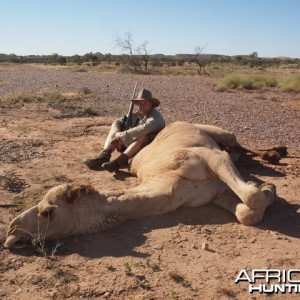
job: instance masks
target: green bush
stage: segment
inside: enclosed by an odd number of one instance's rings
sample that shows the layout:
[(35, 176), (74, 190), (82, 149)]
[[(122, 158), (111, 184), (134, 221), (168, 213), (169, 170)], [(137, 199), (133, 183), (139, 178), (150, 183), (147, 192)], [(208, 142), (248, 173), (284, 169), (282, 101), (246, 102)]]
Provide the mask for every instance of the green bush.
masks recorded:
[(216, 90), (220, 91), (224, 91), (232, 89), (245, 89), (249, 90), (254, 89), (261, 89), (269, 87), (275, 87), (277, 86), (277, 82), (275, 78), (265, 76), (255, 75), (233, 74), (229, 74), (222, 78), (216, 85)]
[(280, 80), (279, 85), (280, 89), (283, 91), (292, 92), (290, 91), (296, 92), (300, 92), (300, 75), (294, 75), (296, 76), (292, 76), (284, 78)]

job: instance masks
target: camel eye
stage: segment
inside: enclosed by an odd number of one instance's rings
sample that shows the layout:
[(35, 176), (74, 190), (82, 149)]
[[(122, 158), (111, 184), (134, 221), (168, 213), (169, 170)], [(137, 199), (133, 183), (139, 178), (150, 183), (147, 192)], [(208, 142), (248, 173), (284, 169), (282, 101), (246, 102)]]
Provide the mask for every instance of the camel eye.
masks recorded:
[(48, 205), (50, 206), (44, 207), (44, 208), (40, 210), (39, 214), (42, 216), (43, 216), (47, 217), (52, 215), (54, 211), (57, 206), (53, 205)]

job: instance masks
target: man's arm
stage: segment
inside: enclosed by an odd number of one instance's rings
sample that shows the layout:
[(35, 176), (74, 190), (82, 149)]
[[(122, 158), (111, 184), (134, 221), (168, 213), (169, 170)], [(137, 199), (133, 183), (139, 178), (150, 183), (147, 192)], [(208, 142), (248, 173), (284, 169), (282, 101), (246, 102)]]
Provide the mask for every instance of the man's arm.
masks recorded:
[(157, 110), (153, 109), (143, 125), (141, 124), (135, 127), (125, 131), (119, 133), (118, 136), (121, 140), (123, 144), (127, 147), (138, 138), (141, 136), (146, 135), (153, 133), (158, 132), (164, 128), (165, 124), (165, 122), (161, 114)]

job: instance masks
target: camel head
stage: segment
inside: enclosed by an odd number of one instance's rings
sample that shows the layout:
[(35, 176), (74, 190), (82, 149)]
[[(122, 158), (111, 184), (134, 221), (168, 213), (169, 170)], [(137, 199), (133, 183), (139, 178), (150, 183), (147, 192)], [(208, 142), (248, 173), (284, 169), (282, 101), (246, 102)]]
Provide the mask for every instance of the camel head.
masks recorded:
[[(33, 240), (38, 239), (44, 240), (49, 239), (58, 239), (70, 235), (88, 231), (86, 226), (89, 226), (89, 221), (91, 212), (91, 207), (96, 200), (98, 204), (102, 202), (99, 198), (99, 193), (89, 186), (77, 186), (67, 184), (63, 184), (52, 188), (48, 191), (39, 204), (25, 211), (11, 221), (4, 247), (8, 248), (19, 247), (17, 242), (21, 242), (24, 238)], [(101, 220), (101, 212), (98, 216)], [(90, 209), (85, 209), (88, 205)]]

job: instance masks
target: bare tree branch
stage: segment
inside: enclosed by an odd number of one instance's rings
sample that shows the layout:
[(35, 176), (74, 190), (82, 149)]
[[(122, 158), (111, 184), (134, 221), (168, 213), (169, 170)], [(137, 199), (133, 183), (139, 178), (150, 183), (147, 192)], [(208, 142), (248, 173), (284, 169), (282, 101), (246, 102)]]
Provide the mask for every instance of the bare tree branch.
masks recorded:
[(125, 33), (125, 37), (123, 38), (119, 36), (118, 35), (115, 39), (115, 43), (117, 47), (122, 48), (120, 49), (127, 52), (127, 57), (129, 65), (133, 67), (135, 71), (140, 65), (140, 64), (137, 57), (134, 54), (134, 42), (132, 36), (130, 32), (126, 32), (128, 33)]
[(202, 70), (203, 68), (203, 73), (204, 75), (208, 74), (205, 69), (205, 66), (209, 63), (203, 54), (203, 49), (204, 51), (205, 47), (201, 47), (197, 46), (199, 47), (195, 47), (195, 62), (198, 66), (198, 67), (197, 71), (200, 76), (202, 74)]
[(142, 57), (142, 58), (144, 65), (145, 71), (149, 70), (148, 69), (148, 64), (150, 57), (150, 52), (153, 50), (148, 50), (148, 48), (147, 48), (149, 43), (148, 41), (144, 41), (144, 43), (140, 45), (137, 49), (137, 51)]

